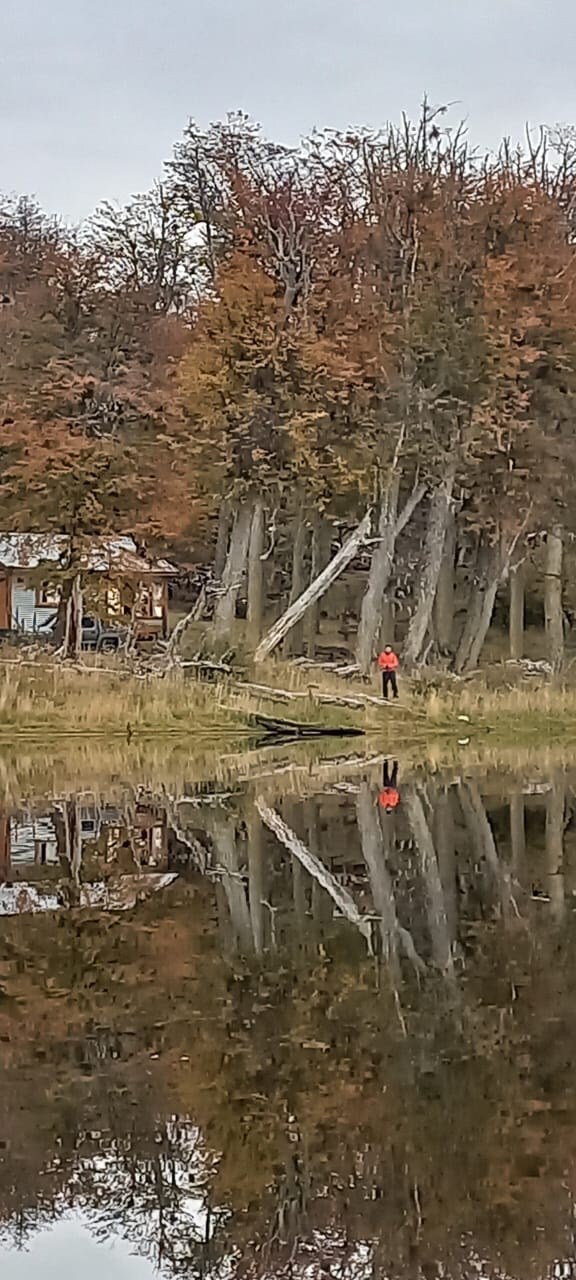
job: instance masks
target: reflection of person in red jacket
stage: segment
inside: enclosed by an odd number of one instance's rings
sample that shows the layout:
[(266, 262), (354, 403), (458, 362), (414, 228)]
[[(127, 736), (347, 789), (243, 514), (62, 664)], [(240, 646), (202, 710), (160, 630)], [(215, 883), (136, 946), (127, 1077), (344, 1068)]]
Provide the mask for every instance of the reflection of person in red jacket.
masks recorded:
[(391, 687), (394, 698), (398, 698), (398, 688), (397, 673), (399, 666), (399, 659), (397, 655), (388, 644), (380, 654), (378, 660), (378, 665), (382, 675), (382, 694), (384, 699), (388, 700), (388, 691)]
[(398, 762), (394, 760), (391, 774), (389, 771), (388, 761), (385, 761), (383, 771), (383, 788), (380, 793), (379, 798), (379, 805), (385, 809), (386, 813), (391, 813), (397, 808), (400, 802), (400, 796), (397, 784), (398, 778)]

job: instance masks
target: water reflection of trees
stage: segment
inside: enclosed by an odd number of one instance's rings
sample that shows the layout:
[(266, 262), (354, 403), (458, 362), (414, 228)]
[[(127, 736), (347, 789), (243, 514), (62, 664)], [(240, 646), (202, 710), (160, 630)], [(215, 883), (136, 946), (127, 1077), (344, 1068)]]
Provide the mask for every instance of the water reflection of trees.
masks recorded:
[[(402, 785), (402, 802), (395, 816), (380, 811), (377, 777), (335, 786), (323, 797), (231, 797), (222, 805), (182, 807), (172, 828), (169, 856), (185, 873), (176, 890), (120, 919), (80, 913), (5, 921), (0, 944), (0, 1024), (4, 1081), (0, 1104), (0, 1207), (5, 1231), (15, 1244), (70, 1206), (82, 1206), (101, 1235), (120, 1231), (169, 1275), (427, 1277), (483, 1274), (535, 1277), (573, 1253), (575, 988), (576, 945), (570, 909), (574, 855), (569, 781), (561, 770), (529, 787), (523, 780), (414, 777)], [(253, 800), (276, 813), (297, 842), (290, 851), (263, 821)]]

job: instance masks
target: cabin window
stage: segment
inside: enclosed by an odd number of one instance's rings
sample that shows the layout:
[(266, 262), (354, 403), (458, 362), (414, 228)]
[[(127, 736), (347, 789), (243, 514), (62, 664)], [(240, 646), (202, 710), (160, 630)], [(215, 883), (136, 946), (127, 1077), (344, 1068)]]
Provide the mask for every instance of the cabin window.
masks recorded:
[(43, 583), (37, 588), (36, 595), (36, 603), (37, 607), (46, 608), (58, 608), (61, 598), (61, 590), (57, 585), (50, 583)]
[(164, 584), (160, 582), (156, 583), (153, 583), (151, 587), (152, 607), (152, 616), (155, 618), (163, 618), (164, 612)]

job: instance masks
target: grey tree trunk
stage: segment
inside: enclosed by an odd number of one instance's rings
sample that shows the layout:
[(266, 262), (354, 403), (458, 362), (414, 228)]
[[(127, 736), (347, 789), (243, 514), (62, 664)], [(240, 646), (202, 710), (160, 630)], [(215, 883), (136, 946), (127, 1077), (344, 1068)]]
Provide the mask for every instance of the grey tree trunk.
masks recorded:
[(262, 559), (264, 544), (264, 506), (262, 501), (259, 497), (255, 503), (253, 513), (250, 534), (248, 556), (247, 616), (249, 643), (254, 647), (258, 642), (262, 633), (264, 605), (264, 563)]
[(407, 789), (403, 797), (409, 823), (419, 855), (420, 868), (426, 894), (428, 923), (434, 964), (445, 976), (453, 976), (454, 970), (450, 934), (441, 879), (433, 840), (421, 796), (416, 789)]
[[(331, 527), (322, 516), (316, 513), (313, 520), (312, 531), (311, 566), (310, 581), (313, 582), (330, 561), (331, 551)], [(319, 627), (320, 608), (318, 599), (310, 607), (305, 619), (306, 649), (308, 659), (314, 659), (316, 652), (316, 643)]]
[(520, 563), (511, 570), (510, 577), (509, 612), (509, 635), (510, 657), (514, 659), (521, 659), (524, 655), (524, 626), (525, 602), (524, 564)]
[(382, 943), (382, 951), (385, 962), (391, 965), (392, 975), (396, 982), (400, 976), (399, 971), (397, 951), (398, 941), (398, 923), (392, 882), (386, 858), (383, 835), (375, 808), (374, 798), (368, 783), (363, 781), (355, 804), (363, 857), (367, 867), (374, 905), (378, 914)]
[(248, 825), (248, 884), (249, 909), (255, 952), (260, 955), (263, 950), (265, 937), (264, 920), (264, 899), (265, 895), (264, 878), (263, 833), (262, 824), (258, 814), (252, 809)]
[(454, 593), (456, 542), (456, 521), (453, 511), (450, 509), (445, 536), (444, 547), (434, 602), (433, 618), (435, 637), (440, 653), (450, 652), (453, 637), (454, 617)]
[(369, 674), (376, 654), (376, 649), (380, 633), (381, 617), (385, 592), (392, 573), (394, 557), (398, 511), (399, 478), (395, 477), (384, 493), (381, 503), (378, 522), (378, 542), (373, 552), (366, 589), (362, 602), (359, 622), (356, 652), (356, 660), (363, 674)]
[(461, 807), (477, 862), (480, 867), (486, 867), (492, 880), (492, 888), (504, 916), (509, 914), (511, 894), (509, 878), (499, 858), (493, 832), (476, 782), (471, 779), (459, 785), (458, 792)]
[(444, 897), (446, 915), (451, 942), (456, 942), (459, 917), (456, 872), (456, 858), (453, 795), (449, 789), (442, 789), (435, 797), (433, 815), (433, 838), (437, 856)]
[(454, 667), (456, 672), (460, 673), (472, 670), (477, 666), (492, 617), (498, 588), (502, 577), (501, 555), (499, 546), (485, 546), (480, 548), (477, 580), (472, 586), (466, 620), (457, 650)]
[[(295, 521), (292, 551), (292, 570), (289, 606), (293, 605), (303, 593), (306, 587), (306, 556), (309, 534), (309, 528), (305, 512), (301, 511)], [(299, 623), (285, 635), (282, 652), (284, 657), (302, 653), (303, 648), (303, 623)]]
[(217, 535), (214, 562), (214, 571), (216, 578), (221, 579), (225, 566), (228, 549), (230, 534), (232, 510), (230, 500), (224, 499), (221, 503), (218, 520)]
[(394, 600), (385, 595), (383, 602), (381, 614), (380, 635), (380, 650), (389, 644), (393, 647), (395, 643), (396, 625), (396, 614)]
[(236, 507), (230, 538), (230, 542), (222, 577), (222, 593), (217, 602), (214, 615), (213, 632), (214, 639), (220, 642), (228, 638), (233, 634), (237, 599), (245, 575), (254, 504), (253, 499), (243, 499)]
[(563, 916), (565, 903), (564, 880), (564, 846), (565, 782), (563, 770), (555, 769), (552, 776), (552, 787), (547, 797), (545, 835), (545, 842), (548, 890), (550, 898), (552, 915), (558, 920)]
[(428, 521), (420, 571), (415, 591), (414, 606), (404, 647), (403, 657), (406, 670), (413, 669), (417, 664), (421, 654), (430, 622), (441, 568), (447, 530), (451, 512), (451, 503), (455, 477), (455, 461), (448, 466), (446, 475), (432, 494), (430, 503)]
[(248, 902), (240, 870), (235, 829), (233, 821), (225, 816), (215, 815), (212, 826), (222, 884), (230, 915), (231, 921), (238, 945), (243, 953), (250, 953), (253, 943), (252, 928)]
[(564, 655), (564, 640), (562, 598), (562, 582), (563, 550), (562, 531), (560, 526), (554, 526), (547, 535), (545, 582), (545, 622), (548, 659), (555, 673), (561, 671)]
[(518, 874), (521, 870), (524, 862), (526, 850), (525, 821), (525, 806), (523, 793), (513, 793), (510, 798), (510, 832), (511, 854), (511, 866), (514, 873)]

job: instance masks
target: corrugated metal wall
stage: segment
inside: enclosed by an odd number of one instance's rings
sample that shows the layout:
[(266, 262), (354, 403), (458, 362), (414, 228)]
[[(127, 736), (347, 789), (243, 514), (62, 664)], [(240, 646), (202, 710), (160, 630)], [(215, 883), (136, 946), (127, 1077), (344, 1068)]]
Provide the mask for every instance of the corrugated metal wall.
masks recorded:
[(21, 579), (14, 579), (12, 585), (12, 602), (11, 606), (12, 628), (32, 632), (54, 615), (55, 607), (36, 607), (36, 590), (25, 586)]

